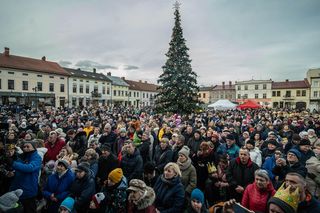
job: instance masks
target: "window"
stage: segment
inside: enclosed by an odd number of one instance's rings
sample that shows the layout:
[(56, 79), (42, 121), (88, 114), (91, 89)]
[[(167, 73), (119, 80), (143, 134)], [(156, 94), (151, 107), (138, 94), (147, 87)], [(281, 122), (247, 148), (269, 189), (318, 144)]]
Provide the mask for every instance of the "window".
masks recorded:
[(14, 80), (8, 80), (8, 89), (10, 90), (14, 90)]
[(77, 81), (77, 79), (73, 79), (73, 81)]
[(267, 98), (267, 94), (265, 93), (263, 93), (263, 99), (266, 99)]
[(134, 97), (136, 97), (136, 92), (134, 92)]
[(116, 90), (112, 91), (114, 92), (114, 96), (116, 96), (117, 92)]
[(267, 89), (267, 85), (265, 84), (263, 84), (263, 88), (264, 90)]
[(42, 75), (37, 75), (37, 77), (42, 77)]
[(272, 91), (272, 96), (275, 97), (276, 95), (276, 91)]
[(223, 99), (223, 95), (221, 93), (220, 98)]
[(83, 80), (80, 80), (80, 82), (83, 82)]
[(60, 84), (60, 92), (65, 92), (65, 89), (64, 84)]
[(0, 78), (0, 89), (2, 89), (2, 83), (1, 85), (2, 80)]
[(280, 97), (281, 95), (281, 91), (277, 91), (277, 96)]
[(107, 87), (107, 95), (110, 95), (110, 89), (111, 88)]
[(118, 96), (121, 96), (121, 92), (122, 91), (118, 90)]
[(89, 83), (88, 79), (86, 82)]
[(296, 95), (297, 97), (301, 96), (301, 91), (300, 90), (296, 90)]
[(102, 94), (105, 94), (106, 90), (105, 86), (103, 86), (102, 89)]
[(121, 91), (121, 96), (124, 96), (124, 91)]
[(318, 97), (318, 91), (314, 91), (314, 92), (313, 96), (316, 97)]
[[(143, 95), (143, 98), (145, 98), (145, 93), (141, 94)], [(205, 96), (204, 92), (203, 94), (203, 98)]]
[(77, 84), (73, 84), (73, 93), (77, 93)]
[(255, 99), (258, 99), (259, 98), (258, 94), (255, 94)]
[(49, 86), (49, 90), (50, 92), (54, 92), (54, 83), (50, 83)]
[(84, 89), (82, 84), (80, 84), (79, 91), (79, 93), (83, 93), (83, 89)]
[(64, 77), (60, 77), (61, 80), (66, 79)]
[(26, 73), (21, 74), (24, 76), (28, 76), (28, 74)]
[(302, 96), (306, 96), (306, 90), (302, 90)]
[(86, 93), (89, 94), (89, 85), (86, 85)]
[(137, 92), (137, 97), (139, 97), (139, 92)]
[(131, 92), (129, 92), (129, 97), (131, 97)]
[(49, 76), (49, 78), (54, 78), (54, 76)]
[(28, 81), (22, 81), (22, 90), (28, 90)]
[(38, 91), (42, 91), (42, 82), (37, 82), (37, 89)]
[(239, 93), (238, 95), (238, 99), (241, 99), (241, 95)]
[(248, 90), (248, 85), (245, 85), (245, 90)]
[(8, 72), (8, 74), (12, 74), (13, 76), (14, 72)]
[(291, 91), (286, 91), (286, 93), (285, 97), (291, 97)]
[(243, 98), (246, 99), (248, 98), (248, 94), (244, 94)]
[(255, 90), (258, 90), (259, 89), (259, 85), (255, 85)]
[(241, 86), (237, 86), (238, 90), (241, 90)]

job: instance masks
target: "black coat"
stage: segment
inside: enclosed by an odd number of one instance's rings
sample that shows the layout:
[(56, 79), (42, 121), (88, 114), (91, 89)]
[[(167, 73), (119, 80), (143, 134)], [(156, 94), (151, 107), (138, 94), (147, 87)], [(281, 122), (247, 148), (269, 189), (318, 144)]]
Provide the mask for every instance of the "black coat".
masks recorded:
[(121, 167), (124, 175), (127, 179), (129, 183), (131, 179), (142, 179), (143, 169), (143, 162), (142, 158), (140, 154), (140, 151), (136, 148), (133, 154), (134, 155), (126, 154), (124, 155), (121, 162)]
[(84, 132), (79, 132), (79, 134), (78, 132), (73, 140), (74, 143), (72, 143), (71, 148), (74, 150), (72, 151), (76, 153), (80, 156), (78, 157), (82, 157), (84, 155), (87, 148), (87, 140), (86, 133)]
[(96, 177), (100, 179), (100, 183), (98, 183), (99, 185), (103, 184), (103, 183), (107, 178), (109, 173), (113, 170), (119, 166), (118, 160), (116, 156), (111, 153), (110, 154), (108, 157), (100, 156), (98, 160), (98, 172)]
[(144, 164), (149, 161), (150, 161), (150, 147), (151, 143), (149, 139), (145, 141), (141, 141), (143, 142), (137, 147), (139, 149), (141, 157), (142, 157), (143, 161)]
[(299, 162), (295, 163), (291, 167), (287, 161), (287, 165), (285, 166), (279, 166), (277, 165), (273, 168), (272, 173), (273, 171), (274, 175), (279, 176), (279, 181), (280, 181), (284, 180), (285, 176), (290, 172), (295, 172), (303, 176), (304, 177), (306, 177), (307, 173), (307, 169)]
[(159, 144), (156, 148), (154, 161), (158, 172), (161, 174), (163, 173), (165, 165), (170, 162), (172, 161), (172, 157), (173, 153), (170, 147), (169, 146), (164, 150), (162, 150)]
[(111, 148), (112, 146), (112, 152), (115, 154), (117, 154), (114, 149), (114, 145), (117, 139), (117, 135), (112, 131), (107, 135), (102, 134), (100, 138), (99, 139), (99, 143), (102, 144), (109, 144), (110, 146)]

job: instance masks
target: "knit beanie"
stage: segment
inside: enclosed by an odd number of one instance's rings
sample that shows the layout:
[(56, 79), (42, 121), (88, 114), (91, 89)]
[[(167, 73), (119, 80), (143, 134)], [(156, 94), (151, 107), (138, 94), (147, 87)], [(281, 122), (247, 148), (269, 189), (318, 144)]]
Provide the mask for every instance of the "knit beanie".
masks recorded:
[(97, 208), (101, 207), (100, 206), (100, 203), (104, 200), (105, 196), (104, 193), (100, 192), (92, 196), (92, 200)]
[(58, 165), (61, 164), (67, 169), (69, 168), (69, 163), (65, 160), (62, 159), (57, 161), (59, 162), (57, 163)]
[(65, 198), (67, 199), (64, 199), (60, 206), (61, 207), (63, 207), (67, 209), (70, 213), (72, 212), (75, 200), (73, 198), (69, 197)]
[(289, 213), (295, 213), (296, 211), (289, 205), (284, 201), (276, 197), (271, 197), (268, 202), (269, 206), (271, 202), (272, 203), (273, 203), (280, 207), (284, 212)]
[(187, 146), (183, 146), (179, 152), (177, 153), (182, 154), (187, 158), (189, 158), (190, 152), (190, 148)]
[(311, 145), (311, 143), (309, 139), (301, 139), (300, 143), (298, 144), (301, 145)]
[(36, 150), (37, 149), (36, 145), (37, 143), (33, 140), (25, 140), (22, 142), (22, 146), (26, 144), (31, 144), (34, 149)]
[(197, 188), (193, 190), (191, 194), (191, 200), (195, 200), (200, 201), (203, 205), (204, 203), (204, 195), (202, 191), (199, 189)]
[(22, 195), (23, 191), (24, 190), (18, 189), (17, 190), (9, 192), (5, 194), (0, 197), (0, 209), (3, 211), (7, 211), (9, 210), (17, 207), (17, 202), (19, 201), (19, 197)]
[(294, 149), (291, 149), (287, 152), (290, 153), (288, 152), (295, 154), (293, 155), (297, 155), (296, 156), (299, 160), (301, 158), (301, 154), (299, 150), (298, 152), (298, 150), (293, 148)]
[(77, 166), (76, 170), (80, 170), (83, 171), (88, 174), (90, 170), (90, 164), (87, 162), (82, 162)]
[(117, 168), (113, 170), (109, 173), (108, 178), (109, 179), (114, 183), (119, 183), (121, 180), (123, 176), (123, 172), (121, 168)]
[(255, 141), (251, 139), (247, 141), (246, 144), (251, 144), (254, 148), (255, 146)]

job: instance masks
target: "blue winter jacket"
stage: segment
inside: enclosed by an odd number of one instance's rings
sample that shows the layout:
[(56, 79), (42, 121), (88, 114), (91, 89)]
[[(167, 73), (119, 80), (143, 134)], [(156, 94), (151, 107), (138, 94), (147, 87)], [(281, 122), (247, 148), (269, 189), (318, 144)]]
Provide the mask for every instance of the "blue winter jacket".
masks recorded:
[(155, 184), (154, 189), (156, 195), (155, 206), (161, 213), (176, 213), (183, 212), (185, 191), (184, 192), (184, 187), (181, 182), (180, 177), (176, 177), (170, 180), (166, 180), (161, 174), (157, 180)]
[(229, 148), (228, 148), (226, 143), (223, 144), (222, 144), (218, 147), (217, 154), (220, 155), (228, 154), (228, 156), (229, 156), (231, 160), (237, 158), (239, 156), (239, 152), (240, 148), (235, 144), (234, 144)]
[(265, 162), (263, 163), (262, 168), (263, 169), (267, 171), (269, 176), (272, 181), (274, 181), (275, 176), (272, 171), (273, 167), (274, 168), (276, 164), (275, 156), (273, 153), (272, 157), (270, 157), (266, 158)]
[(69, 195), (69, 191), (70, 187), (73, 182), (75, 178), (75, 177), (73, 173), (69, 168), (64, 175), (60, 178), (59, 177), (57, 173), (55, 173), (49, 176), (46, 184), (43, 191), (43, 195), (45, 198), (49, 200), (52, 193), (53, 193), (58, 200), (59, 204), (60, 203)]
[(16, 161), (14, 161), (12, 166), (15, 171), (15, 175), (12, 182), (10, 187), (10, 191), (16, 190), (17, 189), (21, 189), (23, 190), (23, 194), (21, 195), (20, 199), (24, 199), (31, 198), (36, 196), (38, 192), (38, 180), (39, 172), (41, 168), (42, 160), (40, 156), (36, 150), (29, 153), (23, 153), (21, 158), (20, 158)]

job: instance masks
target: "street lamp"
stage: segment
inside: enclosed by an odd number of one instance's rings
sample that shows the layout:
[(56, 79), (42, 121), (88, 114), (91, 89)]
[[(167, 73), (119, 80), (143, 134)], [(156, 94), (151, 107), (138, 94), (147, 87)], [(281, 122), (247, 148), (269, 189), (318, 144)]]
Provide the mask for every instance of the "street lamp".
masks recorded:
[(37, 95), (38, 87), (37, 86), (31, 89), (34, 91), (35, 95), (35, 104), (37, 111), (38, 109), (38, 99)]

